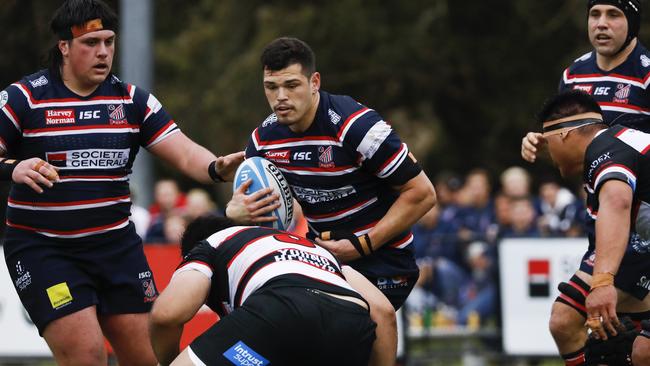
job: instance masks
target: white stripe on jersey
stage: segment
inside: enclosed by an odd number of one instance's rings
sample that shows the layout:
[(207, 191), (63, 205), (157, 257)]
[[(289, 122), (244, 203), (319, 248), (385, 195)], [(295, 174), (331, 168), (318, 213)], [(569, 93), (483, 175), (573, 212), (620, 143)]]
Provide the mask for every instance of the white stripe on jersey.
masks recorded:
[(378, 201), (378, 197), (374, 197), (360, 205), (354, 207), (347, 210), (336, 213), (336, 215), (327, 217), (311, 217), (305, 214), (304, 216), (308, 222), (316, 223), (317, 222), (326, 222), (335, 221), (342, 218), (352, 215), (362, 210)]
[(9, 200), (7, 204), (8, 206), (16, 209), (20, 209), (38, 211), (65, 211), (87, 209), (93, 208), (104, 207), (115, 205), (121, 203), (126, 203), (131, 202), (130, 198), (125, 198), (121, 199), (113, 200), (108, 200), (103, 202), (99, 202), (82, 204), (76, 204), (76, 205), (64, 203), (59, 204), (55, 205), (54, 204), (45, 206), (35, 205), (31, 205), (23, 203), (17, 203)]
[(650, 115), (650, 111), (645, 111), (636, 109), (621, 107), (623, 106), (616, 106), (600, 105), (601, 109), (604, 111), (609, 111), (626, 113), (633, 114), (641, 114)]
[(327, 139), (307, 140), (308, 139), (281, 143), (262, 145), (260, 145), (255, 135), (255, 130), (253, 133), (252, 140), (255, 146), (257, 151), (270, 150), (274, 149), (291, 147), (312, 146), (342, 146), (342, 142)]
[(2, 112), (4, 112), (4, 113), (12, 123), (16, 129), (20, 132), (22, 130), (18, 123), (14, 118), (13, 116), (9, 111), (6, 106), (2, 108)]
[(365, 159), (372, 159), (372, 158), (386, 138), (391, 134), (392, 128), (385, 121), (381, 120), (374, 124), (369, 131), (368, 131), (359, 145), (356, 151), (360, 153)]
[(177, 128), (177, 124), (173, 123), (171, 125), (152, 142), (144, 148), (150, 148), (166, 139), (176, 133), (181, 132), (181, 130)]
[(161, 103), (160, 103), (156, 97), (149, 93), (149, 97), (147, 101), (147, 107), (149, 108), (149, 112), (147, 114), (144, 118), (143, 123), (153, 114), (157, 113), (162, 107)]
[(628, 168), (621, 165), (613, 165), (607, 167), (598, 173), (594, 180), (594, 190), (597, 190), (599, 185), (601, 181), (604, 176), (610, 173), (622, 173), (627, 177), (628, 183), (632, 188), (635, 192), (636, 182), (636, 177), (633, 172), (628, 169)]
[(612, 76), (598, 76), (588, 77), (574, 76), (569, 79), (568, 73), (565, 73), (563, 78), (566, 85), (570, 84), (586, 82), (590, 82), (594, 83), (599, 82), (613, 82), (627, 84), (641, 88), (646, 89), (650, 83), (650, 78), (643, 83), (625, 78), (618, 77)]
[(230, 279), (231, 283), (230, 286), (231, 304), (236, 307), (241, 305), (247, 298), (251, 294), (262, 286), (268, 281), (273, 278), (287, 273), (292, 273), (299, 274), (316, 279), (317, 281), (324, 282), (356, 292), (347, 282), (337, 275), (317, 268), (298, 261), (287, 261), (283, 262), (274, 262), (262, 268), (251, 277), (242, 293), (241, 299), (239, 304), (234, 304), (235, 290), (240, 281), (234, 282), (231, 276)]
[(343, 131), (341, 131), (340, 140), (342, 142), (345, 138), (347, 133), (356, 120), (357, 120), (362, 116), (374, 110), (367, 108), (358, 114), (348, 122), (345, 125)]
[(632, 148), (641, 153), (646, 151), (650, 145), (650, 135), (637, 130), (631, 129), (626, 129), (616, 137)]
[(588, 216), (591, 216), (589, 217), (595, 220), (597, 219), (597, 213), (594, 213), (588, 206), (586, 209)]
[(62, 102), (63, 101), (51, 102), (32, 102), (28, 90), (21, 84), (15, 83), (10, 85), (17, 87), (22, 92), (25, 97), (30, 109), (57, 107), (65, 107), (88, 106), (98, 105), (121, 104), (133, 104), (132, 98), (125, 98), (117, 96), (113, 97), (105, 97), (110, 99), (75, 100)]
[(279, 170), (286, 174), (306, 175), (319, 176), (336, 176), (345, 175), (355, 171), (359, 169), (359, 167), (351, 167), (347, 169), (343, 169), (338, 171), (314, 171), (310, 170), (292, 169), (288, 169), (277, 166)]
[(130, 86), (129, 90), (129, 94), (132, 100), (134, 98), (136, 89), (136, 85), (131, 84), (127, 84)]
[(21, 225), (16, 225), (11, 223), (7, 221), (7, 226), (20, 228), (34, 231), (42, 235), (55, 238), (64, 238), (68, 239), (85, 237), (99, 234), (123, 228), (129, 225), (129, 220), (128, 218), (115, 225), (95, 230), (90, 230), (79, 233), (71, 234), (65, 234), (55, 233), (47, 231), (38, 230), (37, 228), (31, 228)]
[(50, 131), (36, 132), (23, 132), (23, 137), (30, 137), (57, 136), (71, 135), (94, 134), (106, 134), (129, 133), (139, 133), (140, 129), (138, 128), (90, 128), (88, 129), (57, 130)]
[(130, 178), (126, 176), (113, 178), (107, 177), (86, 177), (78, 176), (70, 178), (60, 177), (58, 183), (80, 182), (84, 181), (85, 182), (93, 182), (116, 181), (126, 181)]
[(210, 280), (213, 274), (212, 268), (205, 264), (200, 262), (194, 262), (189, 262), (184, 265), (176, 270), (172, 275), (172, 279), (178, 274), (186, 271), (193, 270), (197, 271), (205, 275)]
[(399, 153), (394, 157), (392, 161), (388, 162), (388, 164), (376, 175), (380, 178), (385, 178), (391, 175), (401, 164), (408, 155), (408, 148), (406, 144), (402, 143)]

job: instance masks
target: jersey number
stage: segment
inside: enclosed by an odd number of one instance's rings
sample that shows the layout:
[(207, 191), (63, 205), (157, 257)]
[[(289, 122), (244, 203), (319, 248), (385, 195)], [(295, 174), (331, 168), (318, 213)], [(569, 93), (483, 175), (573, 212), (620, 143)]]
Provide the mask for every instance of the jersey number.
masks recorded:
[(315, 244), (308, 240), (308, 239), (293, 235), (289, 234), (276, 234), (272, 236), (277, 240), (286, 243), (300, 245), (312, 248), (316, 248)]

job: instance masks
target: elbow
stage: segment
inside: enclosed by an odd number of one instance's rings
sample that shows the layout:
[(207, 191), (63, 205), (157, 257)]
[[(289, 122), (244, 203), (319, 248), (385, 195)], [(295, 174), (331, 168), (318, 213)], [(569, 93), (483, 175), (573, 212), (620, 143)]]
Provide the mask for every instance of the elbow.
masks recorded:
[(437, 197), (435, 189), (432, 183), (427, 179), (427, 184), (422, 187), (422, 191), (421, 195), (422, 199), (420, 201), (424, 207), (422, 208), (426, 208), (425, 212), (427, 212), (437, 204)]
[(151, 326), (156, 327), (166, 327), (182, 325), (185, 323), (184, 319), (181, 315), (176, 313), (172, 308), (165, 303), (160, 301), (156, 301), (150, 313), (149, 320)]

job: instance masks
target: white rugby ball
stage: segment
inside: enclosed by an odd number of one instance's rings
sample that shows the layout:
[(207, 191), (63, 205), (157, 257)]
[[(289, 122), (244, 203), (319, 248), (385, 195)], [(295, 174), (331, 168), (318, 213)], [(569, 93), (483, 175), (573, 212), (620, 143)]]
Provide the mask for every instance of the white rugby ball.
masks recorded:
[(280, 206), (266, 216), (276, 216), (278, 219), (273, 222), (261, 223), (259, 225), (273, 228), (281, 230), (288, 230), (293, 220), (293, 199), (289, 185), (279, 169), (272, 162), (260, 157), (252, 157), (243, 161), (238, 168), (235, 174), (233, 185), (233, 191), (237, 190), (245, 181), (252, 180), (252, 183), (247, 190), (245, 194), (249, 195), (261, 189), (269, 187), (280, 196)]

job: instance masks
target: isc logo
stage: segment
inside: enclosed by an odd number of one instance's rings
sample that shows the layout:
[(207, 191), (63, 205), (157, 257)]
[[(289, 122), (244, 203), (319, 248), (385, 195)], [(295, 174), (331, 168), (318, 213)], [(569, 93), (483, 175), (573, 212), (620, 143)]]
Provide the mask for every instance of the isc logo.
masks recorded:
[(311, 158), (311, 153), (313, 152), (295, 152), (293, 155), (293, 159), (294, 161), (303, 160), (310, 160)]
[(608, 95), (611, 88), (609, 87), (597, 87), (596, 89), (595, 87), (594, 95)]
[(95, 110), (93, 111), (81, 111), (79, 117), (80, 120), (95, 119), (101, 118), (100, 117), (100, 112), (99, 110)]

